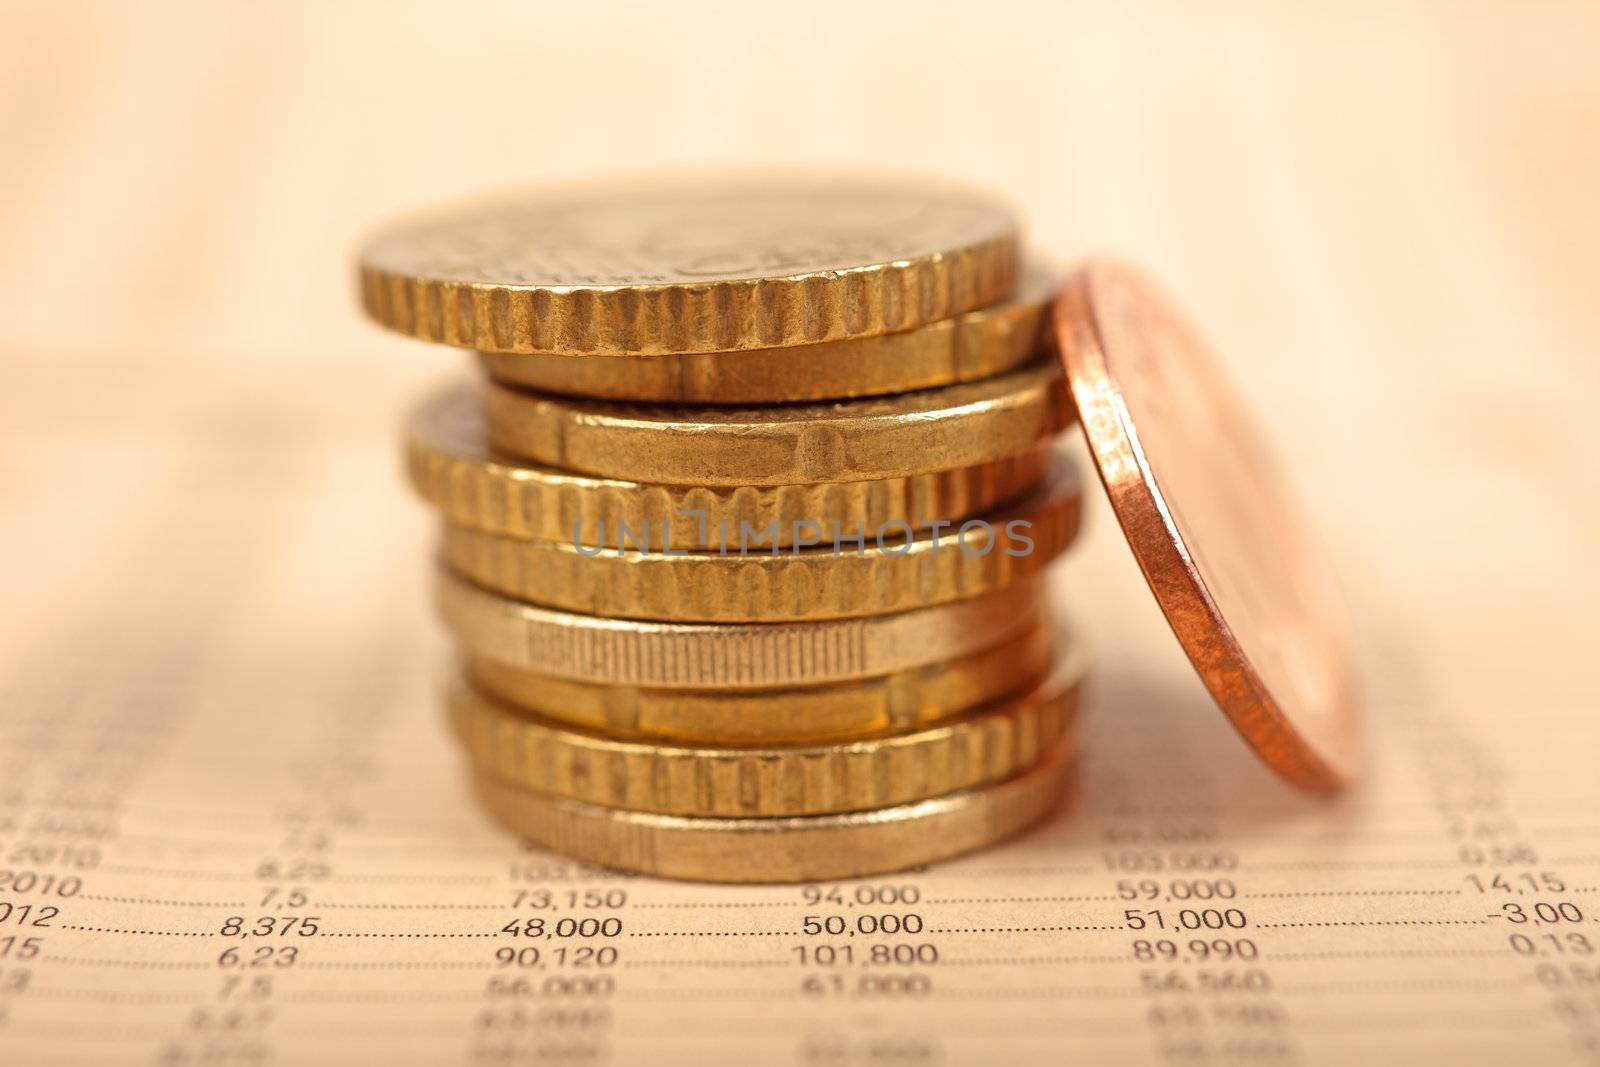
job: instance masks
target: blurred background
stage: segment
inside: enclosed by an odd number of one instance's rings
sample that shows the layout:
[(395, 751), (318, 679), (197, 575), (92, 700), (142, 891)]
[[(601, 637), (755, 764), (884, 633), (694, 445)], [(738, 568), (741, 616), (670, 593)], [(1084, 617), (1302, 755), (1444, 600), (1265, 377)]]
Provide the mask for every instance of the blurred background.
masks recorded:
[[(1341, 563), (1378, 695), (1466, 702), (1492, 716), (1526, 699), (1593, 699), (1591, 605), (1600, 599), (1600, 250), (1600, 7), (1591, 3), (1286, 4), (590, 3), (6, 3), (0, 4), (0, 321), (3, 544), (12, 602), (0, 635), (28, 639), (113, 601), (158, 595), (203, 570), (193, 554), (256, 530), (340, 540), (329, 565), (282, 594), (283, 617), (334, 639), (351, 634), (372, 604), (305, 617), (313, 592), (333, 606), (353, 571), (421, 586), (427, 527), (395, 476), (399, 411), (461, 357), (383, 333), (361, 321), (352, 296), (352, 251), (362, 232), (395, 211), (488, 186), (657, 166), (790, 161), (888, 167), (961, 177), (1006, 193), (1025, 217), (1032, 245), (1062, 263), (1099, 249), (1145, 264), (1186, 302), (1288, 455)], [(1111, 667), (1188, 675), (1100, 502), (1092, 535), (1064, 579)], [(130, 570), (118, 546), (177, 537), (185, 556)], [(401, 546), (364, 562), (358, 547), (382, 541)], [(284, 457), (318, 454), (314, 475)], [(314, 504), (321, 519), (297, 528), (294, 516)]]

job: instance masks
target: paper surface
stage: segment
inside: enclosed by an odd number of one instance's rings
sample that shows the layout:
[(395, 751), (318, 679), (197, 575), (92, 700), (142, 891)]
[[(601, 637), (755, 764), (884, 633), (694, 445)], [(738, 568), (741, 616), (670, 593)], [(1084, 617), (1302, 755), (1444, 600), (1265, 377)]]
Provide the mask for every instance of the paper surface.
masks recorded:
[[(1529, 703), (1512, 724), (1414, 692), (1403, 645), (1374, 665), (1373, 766), (1359, 788), (1333, 804), (1301, 798), (1260, 770), (1205, 699), (1153, 609), (1143, 610), (1133, 564), (1063, 570), (1063, 598), (1099, 654), (1078, 779), (1063, 813), (1018, 841), (924, 871), (820, 886), (730, 887), (668, 883), (592, 869), (518, 844), (476, 810), (437, 695), (449, 658), (427, 605), (428, 519), (399, 485), (387, 424), (397, 390), (335, 380), (308, 403), (294, 373), (196, 370), (104, 389), (107, 400), (44, 420), (11, 403), (7, 453), (31, 458), (6, 474), (7, 635), (0, 742), (0, 1041), (6, 1063), (697, 1063), (1185, 1062), (1374, 1063), (1448, 1054), (1457, 1062), (1591, 1062), (1600, 1048), (1600, 827), (1592, 772), (1597, 736), (1586, 708)], [(36, 398), (70, 387), (64, 371), (39, 362), (23, 380)], [(1115, 561), (1115, 533), (1102, 513), (1094, 553)]]

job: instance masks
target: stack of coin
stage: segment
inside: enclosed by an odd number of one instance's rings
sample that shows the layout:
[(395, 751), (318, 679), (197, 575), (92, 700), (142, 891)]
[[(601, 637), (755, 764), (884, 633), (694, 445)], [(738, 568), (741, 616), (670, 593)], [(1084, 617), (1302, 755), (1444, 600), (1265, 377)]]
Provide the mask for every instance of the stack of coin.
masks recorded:
[(453, 387), (422, 405), (408, 425), (411, 482), (444, 518), (439, 600), (462, 659), (449, 710), (487, 808), (526, 837), (593, 862), (667, 876), (726, 881), (781, 881), (854, 876), (913, 865), (986, 845), (1035, 821), (1058, 799), (1071, 758), (1083, 656), (1047, 619), (1041, 571), (1077, 534), (1081, 483), (1050, 442), (1073, 418), (1058, 362), (1047, 348), (1050, 277), (1020, 263), (1016, 222), (1003, 204), (969, 190), (915, 182), (814, 174), (691, 177), (537, 190), (404, 221), (375, 236), (362, 255), (363, 303), (384, 326), (478, 351), (487, 382)]

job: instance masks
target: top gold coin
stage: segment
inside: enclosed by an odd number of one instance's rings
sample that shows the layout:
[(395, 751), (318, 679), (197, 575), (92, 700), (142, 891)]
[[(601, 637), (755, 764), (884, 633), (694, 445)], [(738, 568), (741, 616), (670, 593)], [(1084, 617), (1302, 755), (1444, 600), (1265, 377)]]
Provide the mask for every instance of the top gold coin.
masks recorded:
[(958, 315), (1007, 297), (1016, 283), (1019, 267), (1017, 222), (1003, 202), (959, 186), (893, 177), (801, 172), (688, 175), (543, 187), (460, 205), (392, 224), (372, 237), (360, 254), (363, 306), (381, 325), (423, 339), (491, 352), (582, 355), (679, 354), (792, 346), (880, 335)]

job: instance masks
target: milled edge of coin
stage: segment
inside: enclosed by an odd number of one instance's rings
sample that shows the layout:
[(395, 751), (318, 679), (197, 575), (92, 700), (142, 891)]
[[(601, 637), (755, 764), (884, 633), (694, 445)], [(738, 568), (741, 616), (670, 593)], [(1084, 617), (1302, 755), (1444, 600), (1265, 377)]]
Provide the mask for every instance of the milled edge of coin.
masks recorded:
[(981, 464), (1037, 446), (1073, 422), (1074, 411), (1058, 359), (1045, 358), (1006, 374), (979, 381), (894, 396), (819, 404), (739, 408), (654, 406), (552, 397), (488, 383), (485, 395), (485, 410), (492, 447), (542, 463), (599, 476), (651, 483), (735, 486), (761, 486), (883, 479)]
[[(362, 307), (382, 326), (419, 339), (486, 351), (591, 354), (673, 354), (803, 345), (892, 332), (947, 318), (1004, 298), (1014, 288), (1021, 265), (1016, 218), (1002, 202), (975, 190), (940, 183), (942, 187), (994, 216), (991, 231), (962, 245), (901, 258), (759, 278), (707, 278), (690, 282), (631, 285), (509, 284), (425, 276), (402, 266), (373, 263), (394, 254), (388, 246), (406, 239), (406, 229), (441, 225), (447, 215), (439, 210), (391, 225), (368, 240), (359, 254)], [(821, 180), (848, 181), (852, 175), (821, 176)]]
[(1034, 688), (1049, 674), (1052, 644), (1050, 625), (1042, 622), (1020, 636), (964, 656), (882, 676), (825, 685), (755, 690), (705, 690), (665, 689), (580, 681), (519, 670), (484, 658), (464, 657), (461, 669), (473, 687), (506, 704), (562, 724), (634, 739), (689, 743), (748, 744), (841, 741), (894, 730), (909, 731)]
[(894, 615), (806, 623), (692, 624), (630, 621), (559, 611), (520, 602), (487, 592), (439, 567), (438, 608), (448, 628), (467, 652), (526, 670), (591, 681), (670, 688), (760, 688), (818, 684), (886, 674), (958, 656), (1005, 641), (1038, 622), (1044, 607), (1044, 588), (1034, 577), (987, 596)]
[(413, 489), (452, 523), (516, 539), (558, 541), (593, 546), (608, 529), (614, 542), (626, 527), (632, 534), (657, 539), (666, 531), (670, 549), (716, 549), (723, 529), (737, 534), (743, 523), (758, 531), (776, 522), (780, 547), (790, 545), (796, 521), (837, 522), (847, 531), (860, 522), (874, 529), (895, 518), (921, 529), (933, 522), (965, 519), (1018, 497), (1042, 477), (1050, 460), (1049, 446), (1041, 445), (981, 465), (880, 480), (763, 487), (674, 486), (592, 477), (501, 457), (490, 449), (476, 386), (461, 384), (438, 392), (414, 409), (407, 421), (406, 467)]
[(1004, 301), (907, 330), (860, 338), (791, 347), (646, 356), (618, 355), (590, 357), (551, 353), (478, 353), (488, 376), (507, 385), (561, 395), (619, 401), (688, 404), (748, 404), (805, 402), (862, 397), (940, 387), (982, 379), (1013, 370), (1050, 347), (1049, 310), (1058, 281), (1051, 270), (1036, 262), (1026, 264), (1016, 293)]
[(511, 831), (542, 846), (599, 865), (648, 875), (699, 881), (752, 884), (815, 881), (862, 877), (908, 868), (974, 851), (1016, 834), (1046, 817), (1064, 800), (1076, 752), (1076, 739), (1067, 737), (1028, 770), (1004, 782), (902, 806), (861, 813), (785, 818), (691, 818), (622, 811), (516, 788), (474, 771), (474, 787), (488, 812)]
[[(801, 549), (716, 552), (672, 553), (580, 547), (567, 542), (517, 540), (446, 524), (441, 553), (455, 571), (488, 590), (551, 607), (610, 617), (689, 622), (774, 622), (845, 618), (912, 610), (990, 592), (1043, 569), (1071, 544), (1078, 531), (1081, 515), (1081, 483), (1075, 466), (1059, 455), (1046, 481), (1031, 494), (1001, 511), (970, 519), (939, 534), (907, 541), (898, 527), (880, 547), (870, 532), (862, 552), (850, 542)], [(1013, 534), (1014, 523), (1028, 523), (1024, 533)]]
[(905, 804), (1002, 780), (1031, 765), (1072, 727), (1083, 674), (1083, 659), (1072, 646), (1042, 684), (1022, 696), (996, 702), (915, 731), (849, 741), (776, 746), (701, 745), (621, 739), (540, 718), (489, 698), (459, 679), (448, 694), (452, 725), (476, 765), (499, 781), (613, 808), (688, 816), (729, 817), (780, 817), (860, 811)]

